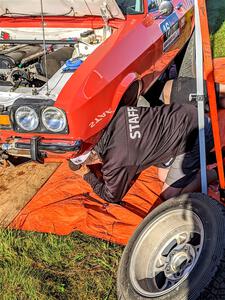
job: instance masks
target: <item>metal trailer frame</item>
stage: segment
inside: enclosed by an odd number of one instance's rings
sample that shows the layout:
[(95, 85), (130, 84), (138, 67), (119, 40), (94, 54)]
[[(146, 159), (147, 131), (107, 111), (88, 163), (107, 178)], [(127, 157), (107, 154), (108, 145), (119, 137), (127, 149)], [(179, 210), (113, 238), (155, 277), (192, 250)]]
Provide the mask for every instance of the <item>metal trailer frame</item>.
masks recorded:
[(221, 148), (221, 140), (219, 126), (218, 111), (217, 107), (214, 74), (213, 58), (210, 40), (210, 36), (206, 4), (206, 0), (195, 0), (195, 20), (196, 42), (196, 65), (197, 73), (196, 71), (197, 91), (196, 98), (198, 102), (199, 131), (200, 149), (201, 173), (202, 193), (207, 194), (206, 162), (204, 127), (204, 97), (203, 80), (206, 79), (209, 102), (210, 114), (212, 126), (215, 151), (218, 171), (220, 191), (220, 197), (221, 201), (225, 202), (225, 181), (223, 160)]

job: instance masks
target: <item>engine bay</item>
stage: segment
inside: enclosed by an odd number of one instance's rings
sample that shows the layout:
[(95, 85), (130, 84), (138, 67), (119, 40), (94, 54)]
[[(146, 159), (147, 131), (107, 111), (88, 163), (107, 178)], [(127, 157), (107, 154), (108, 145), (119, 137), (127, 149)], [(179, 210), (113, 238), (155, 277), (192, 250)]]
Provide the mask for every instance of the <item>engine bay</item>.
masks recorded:
[[(64, 47), (60, 49), (55, 49), (51, 46), (49, 46), (46, 52), (46, 64), (45, 66), (44, 53), (44, 49), (40, 44), (38, 45), (20, 44), (22, 45), (10, 45), (2, 46), (0, 50), (0, 85), (9, 86), (11, 91), (15, 91), (17, 88), (22, 86), (27, 87), (40, 87), (48, 80), (51, 73), (47, 73), (46, 70), (49, 67), (56, 71), (57, 71), (59, 64), (64, 62), (64, 60), (71, 58), (73, 50), (72, 47)], [(58, 57), (58, 60), (56, 60), (52, 63), (54, 57)]]
[[(46, 90), (54, 86), (54, 97), (56, 97), (66, 82), (82, 62), (84, 62), (93, 51), (107, 38), (111, 35), (111, 30), (105, 30), (105, 28), (94, 30), (90, 28), (84, 29), (71, 29), (66, 32), (61, 29), (49, 31), (46, 34), (45, 39), (41, 38), (42, 37), (41, 31), (35, 33), (35, 38), (32, 37), (32, 29), (20, 30), (14, 30), (12, 35), (9, 31), (7, 33), (11, 39), (4, 39), (0, 40), (0, 92), (2, 97), (0, 102), (4, 102), (12, 99), (18, 93), (34, 95), (39, 94), (44, 94)], [(73, 64), (80, 61), (76, 68), (73, 68)]]

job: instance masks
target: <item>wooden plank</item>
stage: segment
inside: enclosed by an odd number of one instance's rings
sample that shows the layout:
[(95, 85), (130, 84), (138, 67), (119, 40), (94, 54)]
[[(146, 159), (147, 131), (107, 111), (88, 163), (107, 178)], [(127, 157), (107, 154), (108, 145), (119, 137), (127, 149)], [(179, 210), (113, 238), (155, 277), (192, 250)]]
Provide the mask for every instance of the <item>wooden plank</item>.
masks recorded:
[(11, 167), (5, 168), (0, 169), (0, 227), (7, 227), (21, 210), (32, 198), (45, 183), (54, 172), (60, 164), (56, 163), (51, 163), (42, 165), (31, 162), (15, 167)]

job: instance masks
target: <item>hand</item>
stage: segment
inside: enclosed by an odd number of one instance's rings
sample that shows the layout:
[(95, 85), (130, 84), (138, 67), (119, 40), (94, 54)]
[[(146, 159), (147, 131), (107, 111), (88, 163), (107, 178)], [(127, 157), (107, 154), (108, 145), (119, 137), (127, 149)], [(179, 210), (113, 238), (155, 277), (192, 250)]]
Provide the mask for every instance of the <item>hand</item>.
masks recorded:
[(82, 177), (88, 173), (90, 172), (90, 170), (88, 166), (86, 165), (82, 165), (80, 169), (74, 172), (76, 173), (76, 174)]

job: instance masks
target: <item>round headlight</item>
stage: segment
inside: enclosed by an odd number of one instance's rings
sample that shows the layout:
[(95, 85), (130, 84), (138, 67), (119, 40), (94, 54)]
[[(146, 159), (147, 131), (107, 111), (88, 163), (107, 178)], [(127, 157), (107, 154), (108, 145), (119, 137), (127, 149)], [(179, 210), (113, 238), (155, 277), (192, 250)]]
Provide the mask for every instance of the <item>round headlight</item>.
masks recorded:
[(22, 106), (17, 109), (15, 113), (15, 118), (16, 122), (23, 130), (28, 131), (34, 131), (32, 130), (38, 129), (37, 128), (39, 124), (39, 119), (37, 114), (33, 108), (26, 106)]
[(63, 111), (57, 108), (53, 107), (49, 107), (45, 109), (44, 110), (42, 113), (42, 121), (43, 123), (46, 128), (47, 129), (53, 132), (60, 132), (64, 130), (67, 124), (66, 117)]

